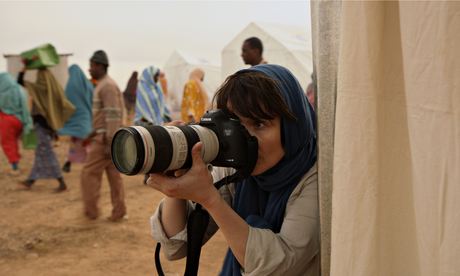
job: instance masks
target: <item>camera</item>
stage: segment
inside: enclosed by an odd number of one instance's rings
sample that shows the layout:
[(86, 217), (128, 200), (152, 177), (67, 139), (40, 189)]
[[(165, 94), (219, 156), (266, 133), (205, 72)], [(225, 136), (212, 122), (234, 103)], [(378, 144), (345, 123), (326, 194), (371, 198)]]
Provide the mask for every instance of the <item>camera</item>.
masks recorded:
[(141, 126), (132, 126), (119, 129), (115, 134), (111, 146), (111, 154), (112, 160), (117, 170), (126, 175), (132, 175), (171, 171), (179, 169), (190, 168), (192, 164), (191, 150), (194, 144), (201, 141), (203, 145), (201, 154), (205, 163), (209, 163), (215, 166), (235, 168), (241, 175), (249, 176), (257, 162), (258, 154), (258, 143), (255, 137), (251, 136), (235, 115), (221, 109), (207, 111), (203, 116), (198, 124), (194, 124), (182, 126), (161, 126), (157, 125)]

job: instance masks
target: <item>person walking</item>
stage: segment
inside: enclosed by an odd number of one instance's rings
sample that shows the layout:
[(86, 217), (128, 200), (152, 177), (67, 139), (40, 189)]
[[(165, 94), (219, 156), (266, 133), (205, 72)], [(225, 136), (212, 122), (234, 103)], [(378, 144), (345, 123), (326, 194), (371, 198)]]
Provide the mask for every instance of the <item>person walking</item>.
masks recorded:
[(199, 68), (195, 68), (190, 74), (188, 82), (185, 84), (184, 88), (182, 101), (181, 112), (182, 121), (189, 123), (199, 122), (201, 118), (209, 107), (209, 99), (205, 88), (203, 82), (205, 74), (203, 70)]
[(19, 167), (19, 162), (21, 157), (18, 144), (21, 134), (25, 135), (31, 131), (33, 124), (29, 111), (28, 104), (27, 95), (20, 85), (7, 73), (0, 73), (0, 138), (1, 146), (11, 166), (8, 173), (13, 176), (19, 176), (20, 172)]
[(52, 142), (57, 138), (56, 130), (62, 128), (67, 120), (71, 117), (75, 110), (75, 108), (69, 100), (65, 97), (63, 89), (54, 76), (47, 68), (42, 68), (38, 70), (36, 83), (24, 81), (26, 69), (26, 65), (18, 77), (18, 83), (25, 86), (32, 99), (32, 110), (31, 112), (34, 123), (34, 129), (37, 136), (38, 144), (35, 150), (35, 157), (32, 169), (26, 180), (19, 182), (26, 188), (30, 189), (37, 179), (44, 179), (53, 178), (58, 180), (60, 186), (54, 191), (58, 192), (65, 191), (67, 186), (62, 175), (60, 166), (53, 148)]
[(70, 66), (68, 70), (69, 74), (69, 78), (65, 90), (66, 96), (76, 108), (75, 112), (69, 120), (65, 123), (64, 127), (58, 130), (58, 134), (71, 136), (69, 152), (66, 162), (61, 169), (65, 172), (70, 172), (72, 162), (83, 163), (86, 158), (86, 147), (84, 144), (84, 140), (92, 131), (92, 108), (93, 86), (89, 80), (88, 80), (79, 66), (75, 64)]
[(138, 125), (143, 125), (147, 124), (158, 125), (171, 121), (170, 113), (165, 101), (161, 85), (159, 82), (160, 70), (154, 66), (150, 66), (144, 69), (137, 85), (135, 113), (134, 123)]
[(109, 61), (106, 53), (102, 50), (97, 50), (90, 59), (90, 67), (89, 71), (92, 78), (98, 81), (93, 94), (93, 133), (89, 136), (90, 148), (86, 162), (82, 170), (81, 177), (81, 184), (84, 207), (84, 215), (89, 219), (97, 219), (100, 214), (98, 203), (100, 196), (101, 185), (103, 172), (105, 171), (109, 182), (111, 195), (112, 209), (111, 216), (107, 217), (111, 221), (118, 221), (124, 218), (126, 214), (126, 207), (124, 199), (124, 188), (120, 173), (116, 169), (111, 160), (110, 153), (111, 142), (117, 129), (122, 126), (124, 104), (123, 103), (122, 94), (116, 83), (108, 74)]
[(132, 123), (134, 119), (134, 115), (136, 100), (136, 94), (138, 79), (138, 73), (137, 71), (133, 71), (127, 83), (126, 89), (124, 90), (123, 95), (126, 111), (127, 117), (126, 115), (127, 124), (131, 124)]
[[(136, 98), (135, 113), (134, 124), (142, 126), (157, 125), (162, 125), (163, 123), (171, 121), (170, 112), (166, 104), (165, 97), (161, 86), (160, 77), (161, 73), (160, 69), (154, 66), (150, 66), (144, 69), (137, 85)], [(143, 183), (145, 184), (149, 174), (146, 174)]]

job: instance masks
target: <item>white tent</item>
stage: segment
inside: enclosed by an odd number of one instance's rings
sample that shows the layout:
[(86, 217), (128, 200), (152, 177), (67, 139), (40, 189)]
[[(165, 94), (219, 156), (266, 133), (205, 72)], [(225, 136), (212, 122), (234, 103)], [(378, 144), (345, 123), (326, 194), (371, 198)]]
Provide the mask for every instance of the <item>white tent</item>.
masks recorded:
[(205, 71), (204, 85), (210, 98), (210, 100), (221, 83), (221, 77), (220, 66), (204, 58), (198, 57), (195, 56), (180, 50), (175, 50), (167, 60), (163, 67), (163, 71), (165, 72), (168, 83), (168, 101), (171, 109), (176, 112), (180, 110), (180, 106), (182, 99), (183, 88), (186, 82), (188, 81), (190, 72), (194, 69), (198, 67)]
[(240, 69), (249, 67), (243, 63), (241, 56), (241, 48), (245, 39), (254, 36), (260, 38), (264, 46), (263, 57), (268, 63), (282, 65), (289, 69), (298, 79), (304, 89), (311, 81), (311, 74), (313, 66), (312, 59), (312, 48), (310, 36), (307, 27), (278, 25), (277, 24), (255, 23), (253, 22), (241, 31), (222, 51), (222, 79), (224, 79), (229, 75)]

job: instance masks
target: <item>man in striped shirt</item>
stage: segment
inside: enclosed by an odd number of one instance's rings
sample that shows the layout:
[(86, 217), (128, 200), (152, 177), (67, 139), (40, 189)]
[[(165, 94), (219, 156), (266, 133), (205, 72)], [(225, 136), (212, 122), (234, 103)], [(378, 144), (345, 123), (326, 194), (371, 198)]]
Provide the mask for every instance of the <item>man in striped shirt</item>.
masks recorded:
[(111, 142), (116, 130), (122, 126), (123, 112), (123, 102), (122, 93), (113, 79), (108, 76), (107, 71), (109, 64), (106, 53), (101, 50), (97, 50), (90, 59), (90, 67), (89, 71), (92, 78), (98, 81), (95, 88), (93, 98), (93, 131), (89, 138), (91, 143), (89, 155), (82, 171), (81, 178), (81, 183), (84, 206), (84, 213), (87, 218), (92, 219), (96, 219), (99, 215), (98, 201), (100, 196), (100, 192), (103, 172), (106, 172), (110, 187), (112, 205), (113, 207), (111, 216), (107, 218), (111, 221), (117, 221), (125, 217), (126, 213), (126, 208), (124, 200), (124, 191), (122, 179), (120, 174), (112, 163), (110, 153)]

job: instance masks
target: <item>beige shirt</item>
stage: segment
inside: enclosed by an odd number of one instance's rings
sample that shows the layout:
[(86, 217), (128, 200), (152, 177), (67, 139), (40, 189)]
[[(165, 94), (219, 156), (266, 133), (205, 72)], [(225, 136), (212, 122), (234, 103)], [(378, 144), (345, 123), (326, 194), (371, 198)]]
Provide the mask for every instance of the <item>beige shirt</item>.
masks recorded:
[[(241, 275), (297, 275), (316, 276), (320, 275), (319, 268), (319, 251), (320, 247), (319, 238), (319, 216), (317, 180), (317, 168), (315, 164), (303, 177), (288, 199), (284, 220), (280, 232), (275, 233), (268, 229), (249, 227), (249, 234), (246, 246), (244, 270)], [(162, 203), (161, 202), (151, 219), (152, 234), (155, 240), (161, 243), (165, 256), (170, 260), (178, 259), (186, 256), (187, 229), (186, 228), (168, 240), (161, 223)], [(235, 191), (234, 185), (230, 184), (218, 190), (227, 203), (231, 204)], [(215, 181), (231, 174), (231, 168), (214, 168), (212, 173)], [(217, 231), (218, 227), (211, 218), (204, 240), (205, 242)], [(192, 211), (193, 205), (190, 201), (187, 208), (188, 214)]]
[(114, 134), (122, 125), (123, 107), (124, 106), (121, 92), (113, 79), (112, 79), (107, 75), (99, 81), (94, 91), (93, 98), (93, 128), (96, 133), (105, 133), (105, 142), (110, 145)]

